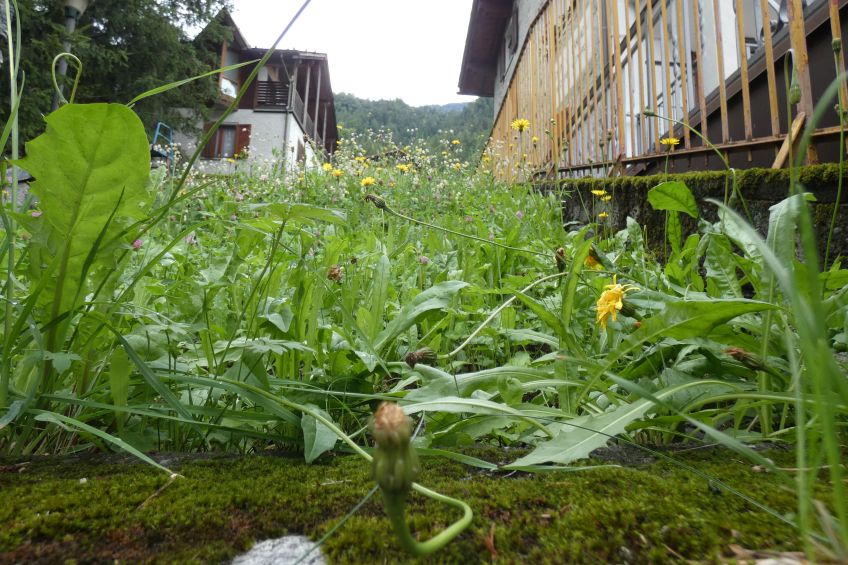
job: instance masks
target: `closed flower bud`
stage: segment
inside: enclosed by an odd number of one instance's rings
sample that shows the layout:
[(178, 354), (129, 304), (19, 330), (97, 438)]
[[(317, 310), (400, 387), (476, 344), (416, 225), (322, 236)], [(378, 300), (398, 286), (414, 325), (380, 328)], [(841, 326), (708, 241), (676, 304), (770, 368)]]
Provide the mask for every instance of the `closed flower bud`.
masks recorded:
[(725, 353), (729, 355), (738, 361), (747, 368), (753, 370), (757, 371), (765, 369), (765, 365), (760, 357), (741, 348), (731, 347), (725, 350)]
[(385, 201), (382, 197), (372, 194), (368, 194), (365, 196), (365, 200), (374, 204), (378, 209), (385, 210), (387, 206), (386, 205)]
[(401, 407), (394, 403), (383, 402), (373, 416), (371, 423), (371, 431), (376, 443), (376, 448), (373, 455), (373, 473), (376, 481), (385, 494), (398, 495), (407, 493), (419, 472), (419, 465), (417, 455), (410, 443), (412, 427), (412, 423)]

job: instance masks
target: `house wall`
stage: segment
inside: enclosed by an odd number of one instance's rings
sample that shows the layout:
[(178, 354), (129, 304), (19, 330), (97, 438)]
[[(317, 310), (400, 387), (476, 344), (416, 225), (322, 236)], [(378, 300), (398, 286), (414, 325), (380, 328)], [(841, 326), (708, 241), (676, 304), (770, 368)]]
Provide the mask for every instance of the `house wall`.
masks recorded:
[[(517, 27), (518, 33), (516, 47), (512, 54), (508, 53), (508, 49), (506, 45), (506, 37), (502, 43), (500, 56), (501, 60), (498, 64), (495, 85), (494, 101), (495, 115), (503, 102), (516, 69), (521, 53), (521, 49), (531, 29), (533, 23), (540, 11), (544, 7), (548, 0), (522, 0), (515, 3), (515, 11), (513, 17), (517, 15), (518, 21)], [(512, 24), (510, 20), (507, 24), (507, 33)]]
[[(278, 165), (284, 155), (288, 161), (286, 169), (297, 162), (298, 146), (304, 142), (304, 133), (298, 121), (292, 113), (280, 112), (258, 112), (251, 110), (237, 109), (227, 119), (223, 125), (251, 125), (251, 134), (248, 158), (238, 163), (240, 169), (246, 165), (259, 168)], [(204, 173), (231, 173), (236, 166), (226, 159), (206, 159), (200, 158), (195, 166)], [(196, 150), (200, 136), (175, 131), (174, 142), (186, 158)], [(304, 144), (305, 161), (306, 167), (313, 167), (317, 165), (312, 145)], [(203, 122), (198, 121), (197, 128), (202, 131)], [(287, 144), (285, 139), (286, 130), (288, 134)]]

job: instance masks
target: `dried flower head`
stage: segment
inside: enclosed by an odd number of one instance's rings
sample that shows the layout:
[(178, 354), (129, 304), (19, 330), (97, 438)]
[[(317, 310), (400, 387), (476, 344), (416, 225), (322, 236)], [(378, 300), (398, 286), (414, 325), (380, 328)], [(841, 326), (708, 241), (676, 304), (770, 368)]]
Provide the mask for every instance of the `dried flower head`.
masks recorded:
[(410, 368), (414, 368), (418, 363), (427, 362), (433, 362), (436, 358), (436, 354), (432, 349), (425, 347), (408, 353), (407, 354), (404, 359), (407, 364)]
[(373, 194), (368, 194), (365, 196), (365, 200), (372, 203), (379, 209), (384, 210), (387, 208), (385, 200), (381, 197)]
[(341, 267), (337, 265), (333, 265), (328, 269), (327, 274), (327, 278), (335, 282), (340, 283), (342, 279), (342, 271)]

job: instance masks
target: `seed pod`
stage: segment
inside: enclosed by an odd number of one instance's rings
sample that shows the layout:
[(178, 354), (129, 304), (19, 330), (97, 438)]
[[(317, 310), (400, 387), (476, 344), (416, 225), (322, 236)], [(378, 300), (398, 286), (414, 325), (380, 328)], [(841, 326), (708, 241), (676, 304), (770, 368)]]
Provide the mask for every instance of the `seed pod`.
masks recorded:
[(333, 265), (328, 269), (327, 274), (327, 278), (335, 282), (340, 283), (342, 279), (342, 272), (341, 267), (337, 265)]
[(842, 47), (842, 43), (841, 38), (834, 38), (832, 41), (832, 49), (834, 53), (838, 53), (840, 52)]
[(794, 105), (799, 103), (801, 99), (801, 88), (799, 82), (798, 76), (796, 71), (793, 67), (790, 85), (788, 93), (788, 100), (791, 105)]
[(565, 252), (564, 248), (560, 247), (555, 250), (555, 257), (557, 268), (560, 273), (564, 272), (567, 265), (565, 257)]

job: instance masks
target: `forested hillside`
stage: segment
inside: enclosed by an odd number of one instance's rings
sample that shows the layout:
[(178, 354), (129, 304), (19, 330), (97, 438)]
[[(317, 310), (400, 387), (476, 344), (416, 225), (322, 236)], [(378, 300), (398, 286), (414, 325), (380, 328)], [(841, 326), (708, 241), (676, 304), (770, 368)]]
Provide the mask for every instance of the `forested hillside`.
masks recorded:
[(403, 146), (420, 139), (434, 150), (442, 150), (446, 143), (458, 139), (461, 143), (458, 150), (462, 158), (473, 161), (478, 158), (491, 129), (493, 118), (493, 103), (491, 98), (479, 98), (472, 103), (435, 106), (411, 107), (399, 99), (374, 101), (361, 99), (349, 94), (341, 93), (335, 95), (335, 104), (338, 122), (342, 125), (346, 133), (364, 133), (370, 130), (378, 134), (366, 136), (366, 150), (371, 153), (382, 152), (398, 146)]

